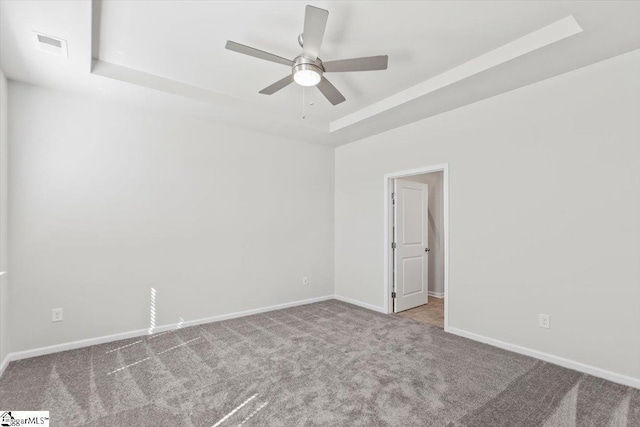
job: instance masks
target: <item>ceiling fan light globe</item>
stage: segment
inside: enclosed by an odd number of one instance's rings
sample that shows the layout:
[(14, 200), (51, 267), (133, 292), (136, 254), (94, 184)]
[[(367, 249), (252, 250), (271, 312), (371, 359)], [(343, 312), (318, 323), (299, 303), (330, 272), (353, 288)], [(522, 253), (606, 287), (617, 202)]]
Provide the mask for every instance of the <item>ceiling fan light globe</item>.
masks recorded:
[(305, 87), (315, 86), (321, 82), (323, 71), (319, 61), (313, 62), (301, 56), (295, 59), (295, 64), (292, 70), (294, 81), (298, 84)]
[(319, 83), (321, 79), (321, 75), (316, 71), (312, 69), (303, 69), (295, 72), (294, 77), (295, 82), (300, 85), (306, 87), (315, 86)]

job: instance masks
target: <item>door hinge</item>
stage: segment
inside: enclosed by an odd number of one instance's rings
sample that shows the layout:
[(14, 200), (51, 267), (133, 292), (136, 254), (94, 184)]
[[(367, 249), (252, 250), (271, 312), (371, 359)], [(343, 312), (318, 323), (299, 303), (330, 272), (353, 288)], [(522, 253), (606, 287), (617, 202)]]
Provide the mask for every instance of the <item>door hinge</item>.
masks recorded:
[(396, 249), (396, 243), (394, 242), (392, 242), (392, 249)]
[(395, 192), (392, 192), (392, 202), (395, 206)]
[(396, 292), (392, 292), (391, 295), (391, 296), (394, 300), (396, 297)]

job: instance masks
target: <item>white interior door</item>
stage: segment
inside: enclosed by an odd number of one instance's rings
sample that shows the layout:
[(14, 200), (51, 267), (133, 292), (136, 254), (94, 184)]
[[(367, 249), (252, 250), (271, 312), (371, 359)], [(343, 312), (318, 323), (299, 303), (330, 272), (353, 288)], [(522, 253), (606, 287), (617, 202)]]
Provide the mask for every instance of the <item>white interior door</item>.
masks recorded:
[(394, 184), (394, 228), (393, 232), (395, 247), (393, 251), (394, 259), (394, 312), (399, 312), (428, 303), (428, 185), (401, 179), (395, 179)]

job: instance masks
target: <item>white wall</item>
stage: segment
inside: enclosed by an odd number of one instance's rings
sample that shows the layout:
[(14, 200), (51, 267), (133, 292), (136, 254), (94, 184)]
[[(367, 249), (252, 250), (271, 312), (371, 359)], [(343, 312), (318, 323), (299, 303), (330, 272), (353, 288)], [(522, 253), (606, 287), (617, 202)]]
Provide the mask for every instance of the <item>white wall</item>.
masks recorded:
[[(0, 68), (0, 271), (8, 271), (8, 215), (8, 209), (7, 205), (8, 199), (8, 116), (8, 88), (7, 81), (4, 74)], [(6, 274), (0, 277), (0, 364), (4, 360), (9, 351), (8, 313), (9, 309), (8, 301), (9, 293), (9, 276)]]
[(428, 226), (429, 230), (428, 235), (428, 243), (430, 250), (428, 258), (428, 288), (429, 292), (439, 295), (444, 295), (444, 216), (443, 171), (417, 175), (403, 178), (410, 181), (423, 183), (428, 185)]
[[(450, 170), (450, 326), (640, 379), (640, 104), (640, 51), (636, 51), (336, 149), (335, 157), (335, 249), (336, 293), (368, 304), (383, 306), (383, 175), (387, 173), (449, 162)], [(551, 329), (542, 329), (537, 326), (539, 312), (551, 315)]]
[[(333, 149), (229, 128), (191, 118), (147, 112), (93, 98), (88, 99), (17, 83), (9, 82), (10, 198), (10, 265), (12, 285), (11, 320), (11, 352), (149, 327), (150, 287), (157, 289), (157, 325), (196, 319), (333, 294)], [(64, 308), (64, 322), (51, 323), (51, 308)], [(302, 276), (310, 275), (311, 285), (302, 287)]]

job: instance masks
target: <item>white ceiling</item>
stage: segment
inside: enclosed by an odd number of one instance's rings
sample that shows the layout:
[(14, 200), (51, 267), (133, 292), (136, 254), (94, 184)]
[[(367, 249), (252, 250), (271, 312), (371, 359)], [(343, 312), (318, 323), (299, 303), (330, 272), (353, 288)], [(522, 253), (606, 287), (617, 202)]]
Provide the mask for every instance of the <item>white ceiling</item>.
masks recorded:
[[(107, 0), (94, 4), (94, 15), (99, 25), (92, 28), (92, 4), (88, 1), (23, 1), (1, 0), (0, 5), (0, 63), (8, 78), (35, 84), (177, 110), (234, 125), (314, 142), (336, 145), (345, 143), (614, 56), (640, 47), (640, 2), (490, 1), (413, 1), (273, 2), (145, 1)], [(325, 60), (389, 54), (389, 70), (326, 75), (348, 100), (337, 106), (330, 105), (315, 88), (306, 89), (306, 119), (302, 119), (302, 88), (294, 84), (269, 97), (257, 92), (289, 73), (289, 67), (234, 53), (223, 48), (227, 39), (290, 58), (301, 54), (296, 37), (302, 30), (306, 3), (329, 10), (329, 19), (320, 57)], [(436, 78), (451, 75), (463, 64), (486, 57), (488, 53), (569, 16), (573, 16), (583, 31), (530, 52), (520, 52), (516, 58), (457, 80), (429, 93), (417, 90)], [(31, 33), (32, 29), (68, 40), (69, 58), (58, 57), (34, 49)], [(97, 62), (91, 74), (92, 41)]]

